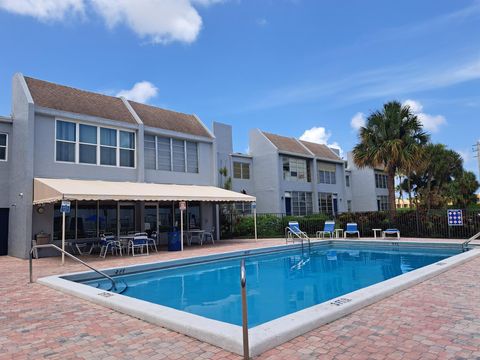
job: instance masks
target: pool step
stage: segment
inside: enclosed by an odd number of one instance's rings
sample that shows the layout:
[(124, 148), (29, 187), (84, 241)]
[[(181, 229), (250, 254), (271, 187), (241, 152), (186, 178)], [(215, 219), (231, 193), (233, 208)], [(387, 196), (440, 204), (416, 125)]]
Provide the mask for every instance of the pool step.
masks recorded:
[(116, 281), (117, 288), (114, 291), (112, 285), (110, 282), (92, 283), (91, 286), (97, 288), (101, 290), (114, 292), (120, 294), (124, 292), (128, 287), (128, 285), (123, 281)]

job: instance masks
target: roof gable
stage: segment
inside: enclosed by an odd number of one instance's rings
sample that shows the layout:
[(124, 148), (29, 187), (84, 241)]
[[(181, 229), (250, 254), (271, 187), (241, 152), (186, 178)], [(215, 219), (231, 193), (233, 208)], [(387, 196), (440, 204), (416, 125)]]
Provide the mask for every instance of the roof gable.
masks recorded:
[(77, 89), (70, 87), (28, 77), (24, 77), (35, 104), (42, 107), (63, 111), (93, 116), (113, 120), (136, 124), (137, 123), (133, 116), (120, 98)]

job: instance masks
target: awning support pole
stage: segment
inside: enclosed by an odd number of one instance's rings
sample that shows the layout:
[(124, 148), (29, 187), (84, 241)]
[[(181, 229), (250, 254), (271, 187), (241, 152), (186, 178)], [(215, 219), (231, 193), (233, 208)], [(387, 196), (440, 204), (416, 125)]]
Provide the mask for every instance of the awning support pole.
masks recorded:
[(181, 251), (185, 250), (184, 249), (184, 237), (183, 220), (183, 208), (181, 208), (180, 211), (180, 217), (181, 237)]
[(64, 210), (62, 213), (62, 267), (65, 263), (65, 230), (66, 216)]

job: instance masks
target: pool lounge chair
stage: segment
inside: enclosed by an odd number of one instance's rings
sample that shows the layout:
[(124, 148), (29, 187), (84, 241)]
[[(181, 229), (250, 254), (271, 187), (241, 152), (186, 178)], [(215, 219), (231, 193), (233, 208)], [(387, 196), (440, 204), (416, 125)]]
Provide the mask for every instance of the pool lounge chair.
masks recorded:
[(382, 237), (385, 238), (388, 236), (386, 235), (394, 235), (398, 238), (396, 239), (400, 239), (400, 232), (399, 230), (394, 228), (389, 228), (391, 229), (387, 229), (382, 232)]
[(360, 232), (359, 232), (357, 223), (347, 223), (347, 226), (345, 231), (344, 232), (344, 238), (348, 238), (347, 237), (348, 234), (353, 235), (357, 235), (358, 238), (360, 238)]
[(326, 236), (327, 235), (331, 238), (335, 237), (334, 236), (335, 225), (335, 221), (325, 221), (324, 227), (323, 231), (317, 231), (316, 236), (318, 238), (322, 238), (323, 240)]

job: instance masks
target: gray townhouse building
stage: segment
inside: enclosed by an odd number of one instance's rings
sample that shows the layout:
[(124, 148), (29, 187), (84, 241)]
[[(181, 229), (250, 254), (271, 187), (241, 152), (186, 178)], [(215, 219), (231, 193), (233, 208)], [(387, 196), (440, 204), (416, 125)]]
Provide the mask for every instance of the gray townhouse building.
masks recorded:
[[(363, 211), (383, 211), (388, 209), (388, 191), (386, 187), (386, 175), (382, 169), (358, 168), (353, 163), (352, 154), (348, 152), (348, 162), (342, 159), (336, 149), (324, 145), (273, 134), (257, 129), (252, 130), (249, 135), (249, 154), (233, 153), (233, 140), (231, 125), (214, 122), (213, 131), (216, 138), (218, 168), (226, 168), (234, 191), (256, 196), (257, 200), (257, 212), (262, 213), (277, 213), (295, 215), (307, 215), (313, 213), (337, 214), (342, 212)], [(238, 214), (249, 214), (251, 210), (250, 204), (240, 203), (235, 206)], [(219, 174), (219, 185), (225, 180)]]
[[(250, 214), (256, 196), (258, 213), (278, 213), (301, 216), (316, 213), (334, 214), (349, 211), (367, 211), (386, 210), (388, 206), (386, 176), (382, 169), (360, 169), (354, 166), (350, 152), (346, 163), (336, 151), (327, 146), (269, 133), (258, 129), (249, 131), (249, 154), (234, 153), (231, 125), (214, 122), (211, 132), (197, 116), (164, 109), (120, 98), (77, 89), (15, 74), (12, 85), (12, 112), (10, 117), (0, 117), (0, 254), (26, 258), (33, 240), (39, 236), (58, 246), (62, 233), (62, 215), (60, 211), (60, 199), (71, 200), (71, 211), (66, 217), (65, 237), (67, 241), (80, 241), (98, 237), (101, 233), (123, 234), (135, 231), (157, 232), (159, 241), (165, 241), (169, 231), (179, 226), (180, 217), (179, 202), (186, 201), (188, 205), (183, 218), (186, 229), (204, 229), (219, 234), (219, 203), (234, 203), (237, 213)], [(221, 190), (231, 177), (231, 191)], [(228, 176), (221, 175), (219, 170), (225, 168)]]
[(320, 213), (334, 214), (346, 211), (345, 170), (345, 163), (336, 152), (327, 146), (269, 133), (255, 128), (250, 133), (249, 145), (250, 153), (253, 157), (253, 166), (255, 193), (258, 200), (258, 212), (283, 213), (289, 215), (306, 215), (314, 213)]
[(348, 152), (347, 157), (347, 168), (346, 172), (348, 180), (348, 197), (351, 201), (351, 207), (350, 211), (356, 212), (375, 211), (385, 211), (389, 209), (387, 182), (387, 175), (382, 167), (374, 168), (359, 168), (355, 166), (352, 152)]
[[(61, 199), (71, 200), (71, 211), (66, 217), (66, 240), (77, 240), (97, 237), (102, 233), (122, 234), (134, 231), (158, 232), (160, 238), (178, 224), (180, 218), (179, 201), (187, 200), (187, 209), (184, 214), (185, 227), (218, 231), (218, 203), (226, 201), (253, 201), (254, 198), (218, 189), (216, 138), (197, 116), (163, 109), (120, 98), (76, 89), (16, 74), (12, 86), (12, 118), (0, 118), (0, 249), (1, 253), (26, 258), (32, 242), (39, 234), (58, 244), (62, 230)], [(99, 189), (107, 189), (106, 193), (99, 193)]]

